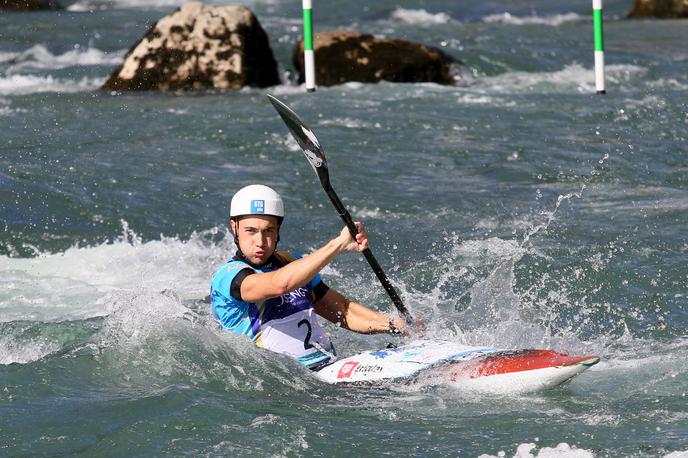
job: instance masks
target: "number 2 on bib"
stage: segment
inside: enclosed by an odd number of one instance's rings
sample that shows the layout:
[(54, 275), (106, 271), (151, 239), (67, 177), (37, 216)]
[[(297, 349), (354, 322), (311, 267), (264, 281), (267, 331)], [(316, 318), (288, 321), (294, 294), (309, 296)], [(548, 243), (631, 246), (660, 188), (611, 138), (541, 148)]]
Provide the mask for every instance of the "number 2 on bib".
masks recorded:
[(310, 344), (310, 340), (312, 333), (312, 328), (310, 323), (308, 319), (304, 319), (300, 321), (299, 321), (297, 325), (299, 328), (303, 325), (305, 325), (307, 329), (306, 335), (304, 341), (304, 349), (308, 349), (315, 348)]

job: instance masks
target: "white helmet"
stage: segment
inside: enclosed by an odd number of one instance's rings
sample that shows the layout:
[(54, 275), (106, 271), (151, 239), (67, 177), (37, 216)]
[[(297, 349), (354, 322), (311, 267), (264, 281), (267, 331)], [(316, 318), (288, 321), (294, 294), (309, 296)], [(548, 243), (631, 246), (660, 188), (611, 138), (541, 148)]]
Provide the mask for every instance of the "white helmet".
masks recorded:
[(281, 219), (284, 217), (284, 208), (282, 198), (278, 193), (268, 186), (255, 184), (247, 186), (241, 189), (233, 196), (230, 206), (230, 218), (247, 215), (270, 215), (275, 216)]

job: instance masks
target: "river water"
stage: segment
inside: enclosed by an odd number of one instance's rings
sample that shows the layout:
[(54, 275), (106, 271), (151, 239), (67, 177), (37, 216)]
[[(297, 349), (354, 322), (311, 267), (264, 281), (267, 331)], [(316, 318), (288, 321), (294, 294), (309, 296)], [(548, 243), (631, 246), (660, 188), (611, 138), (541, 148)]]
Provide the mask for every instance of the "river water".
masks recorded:
[[(151, 24), (178, 6), (175, 0), (78, 0), (61, 13), (0, 14), (0, 456), (106, 455), (345, 456), (686, 456), (688, 452), (688, 279), (687, 22), (625, 20), (632, 1), (606, 1), (607, 95), (594, 95), (591, 5), (557, 0), (522, 2), (326, 2), (314, 5), (315, 30), (343, 28), (423, 42), (440, 48), (466, 62), (465, 83), (454, 88), (428, 84), (348, 84), (307, 93), (294, 82), (291, 53), (300, 35), (301, 2), (258, 0), (241, 2), (256, 12), (271, 41), (284, 83), (274, 88), (188, 94), (110, 94), (97, 89)], [(428, 337), (505, 348), (550, 348), (571, 353), (600, 355), (601, 363), (562, 387), (530, 395), (486, 395), (421, 382), (359, 387), (326, 385), (286, 358), (261, 352), (244, 339), (218, 329), (204, 301), (211, 274), (234, 250), (225, 225), (228, 201), (238, 188), (254, 182), (269, 184), (284, 195), (287, 213), (280, 247), (305, 254), (336, 235), (342, 226), (309, 166), (265, 96), (268, 91), (285, 100), (305, 119), (327, 149), (333, 185), (355, 218), (367, 223), (372, 249), (414, 316), (425, 319)], [(327, 283), (375, 309), (392, 312), (392, 305), (362, 257), (345, 254), (323, 271)], [(357, 335), (326, 325), (341, 355), (383, 347), (395, 338)]]

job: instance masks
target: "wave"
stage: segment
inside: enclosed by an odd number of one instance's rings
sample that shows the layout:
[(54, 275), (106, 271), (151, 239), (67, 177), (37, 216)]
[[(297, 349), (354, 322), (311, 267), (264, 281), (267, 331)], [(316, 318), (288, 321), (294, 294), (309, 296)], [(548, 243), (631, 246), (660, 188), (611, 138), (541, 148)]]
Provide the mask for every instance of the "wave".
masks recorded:
[(669, 187), (651, 186), (629, 186), (622, 190), (610, 188), (604, 194), (586, 201), (580, 204), (595, 213), (622, 212), (628, 212), (641, 211), (649, 215), (671, 214), (688, 211), (688, 192), (683, 190)]
[(3, 105), (5, 106), (0, 106), (0, 117), (9, 116), (10, 116), (16, 113), (28, 113), (28, 110), (23, 108), (12, 108), (8, 105)]
[(171, 291), (118, 291), (110, 296), (107, 316), (90, 319), (50, 323), (23, 321), (0, 323), (0, 365), (37, 363), (48, 364), (57, 359), (69, 358), (70, 364), (81, 356), (86, 356), (81, 364), (96, 364), (98, 371), (109, 374), (98, 382), (99, 387), (130, 394), (143, 392), (154, 393), (160, 383), (197, 385), (205, 383), (231, 387), (233, 391), (257, 391), (281, 389), (303, 391), (318, 384), (317, 380), (288, 358), (261, 351), (247, 338), (221, 330), (211, 317), (206, 301), (186, 301)]
[(489, 23), (496, 23), (514, 25), (531, 25), (535, 24), (539, 25), (556, 26), (569, 22), (576, 22), (584, 20), (587, 20), (587, 18), (573, 12), (562, 14), (558, 14), (550, 16), (534, 16), (536, 15), (522, 17), (514, 16), (507, 12), (504, 13), (489, 15), (482, 18), (482, 22)]
[[(538, 446), (534, 443), (523, 443), (517, 446), (517, 450), (513, 456), (515, 458), (594, 458), (593, 452), (584, 448), (577, 448), (575, 445), (571, 446), (567, 443), (563, 442), (554, 447), (543, 446), (538, 451)], [(506, 452), (502, 450), (496, 455), (481, 454), (478, 458), (494, 458), (506, 456)]]
[[(0, 78), (0, 96), (23, 95), (42, 93), (74, 93), (94, 90), (100, 88), (105, 81), (107, 77), (83, 77), (78, 79), (59, 77), (48, 74), (29, 73), (38, 70), (58, 70), (71, 67), (104, 66), (110, 66), (117, 65), (122, 62), (125, 50), (106, 52), (93, 47), (83, 48), (79, 47), (61, 54), (53, 54), (43, 44), (37, 44), (22, 52), (8, 52), (0, 53), (0, 64), (4, 69)], [(16, 111), (8, 108), (1, 108), (0, 116), (7, 116)]]
[(154, 0), (145, 2), (134, 0), (120, 0), (112, 2), (108, 1), (86, 0), (81, 0), (74, 3), (67, 8), (68, 11), (73, 12), (86, 12), (107, 10), (119, 8), (152, 8), (175, 7), (181, 6), (184, 2), (181, 0)]
[(393, 21), (417, 25), (431, 25), (446, 24), (451, 22), (452, 18), (445, 13), (430, 13), (424, 9), (415, 10), (415, 9), (396, 8), (390, 15), (390, 19)]
[[(464, 91), (469, 93), (474, 92), (494, 94), (524, 93), (537, 92), (552, 93), (566, 91), (573, 91), (581, 93), (595, 93), (594, 69), (585, 67), (575, 63), (566, 66), (560, 70), (549, 72), (533, 72), (513, 71), (495, 76), (476, 78), (475, 83)], [(606, 75), (607, 83), (619, 85), (625, 82), (629, 82), (647, 72), (646, 68), (628, 64), (606, 66)]]
[[(233, 250), (233, 242), (223, 227), (192, 234), (187, 239), (161, 236), (159, 240), (144, 241), (123, 221), (121, 235), (114, 240), (94, 246), (72, 247), (60, 253), (38, 252), (35, 258), (0, 257), (0, 325), (7, 327), (23, 321), (28, 326), (52, 326), (56, 323), (105, 318), (111, 342), (155, 336), (161, 319), (199, 323), (205, 328), (212, 327), (207, 304), (200, 300), (208, 294), (208, 282), (213, 272)], [(581, 287), (573, 277), (557, 279), (558, 291), (549, 293), (549, 286), (539, 283), (536, 274), (526, 289), (516, 287), (518, 275), (516, 265), (526, 257), (543, 257), (532, 244), (537, 232), (547, 227), (554, 218), (560, 203), (569, 195), (560, 198), (552, 209), (529, 219), (522, 237), (511, 239), (492, 238), (471, 240), (449, 239), (426, 259), (417, 261), (412, 270), (397, 275), (401, 293), (413, 314), (426, 317), (427, 337), (454, 340), (462, 344), (487, 345), (506, 348), (549, 347), (576, 353), (605, 353), (611, 356), (637, 352), (618, 347), (609, 350), (610, 343), (618, 339), (616, 331), (600, 331), (569, 312), (585, 307), (592, 321), (609, 319), (596, 302), (585, 303), (574, 298)], [(28, 362), (53, 353), (61, 347), (40, 340), (0, 340), (0, 361), (5, 362)], [(325, 275), (336, 278), (335, 284), (366, 303), (379, 303), (379, 288), (370, 288), (357, 277), (343, 276), (329, 265)], [(333, 334), (345, 354), (363, 347), (385, 346), (377, 338), (356, 336), (336, 329)], [(427, 291), (415, 289), (411, 286), (418, 275), (426, 277)], [(354, 208), (354, 212), (379, 217), (379, 209)], [(24, 330), (7, 332), (0, 327), (0, 336), (25, 334)], [(544, 300), (538, 296), (539, 292), (548, 293)], [(438, 271), (437, 265), (451, 266)]]
[[(182, 0), (153, 0), (149, 1), (133, 0), (117, 0), (113, 1), (85, 0), (80, 0), (67, 7), (67, 10), (73, 12), (86, 12), (108, 10), (120, 8), (137, 9), (164, 8), (179, 7), (186, 1)], [(280, 0), (252, 0), (251, 4), (266, 4), (271, 5), (278, 4)], [(207, 4), (221, 6), (227, 4), (216, 0), (206, 2)], [(243, 5), (247, 2), (241, 2)]]
[[(510, 12), (505, 12), (500, 14), (492, 14), (482, 18), (480, 22), (514, 25), (537, 25), (558, 26), (565, 23), (584, 21), (588, 18), (572, 12), (547, 16), (513, 16)], [(431, 13), (424, 9), (413, 9), (397, 8), (389, 14), (389, 20), (408, 24), (425, 26), (434, 25), (448, 24), (455, 21), (451, 16), (443, 12), (435, 13)]]
[(114, 52), (105, 52), (91, 47), (82, 49), (79, 45), (75, 45), (75, 49), (57, 55), (52, 53), (42, 44), (37, 44), (23, 52), (7, 53), (0, 54), (0, 64), (4, 64), (8, 65), (6, 72), (9, 75), (24, 69), (47, 69), (52, 70), (65, 68), (74, 66), (117, 65), (121, 63), (127, 50), (122, 50)]
[(0, 336), (0, 365), (4, 365), (16, 363), (23, 364), (39, 360), (48, 355), (58, 350), (60, 346), (58, 342), (52, 341), (45, 339), (40, 339), (28, 341), (20, 341), (11, 335)]
[(351, 129), (372, 128), (379, 128), (381, 127), (380, 123), (376, 122), (366, 122), (359, 119), (355, 119), (347, 117), (337, 117), (339, 118), (327, 119), (322, 120), (317, 124), (322, 125), (328, 125), (339, 126)]
[(14, 363), (23, 364), (29, 363), (53, 356), (64, 354), (66, 349), (70, 350), (82, 345), (97, 329), (98, 323), (94, 320), (83, 320), (79, 321), (67, 321), (52, 323), (43, 323), (28, 321), (20, 321), (0, 323), (0, 363), (5, 365)]
[(688, 91), (688, 83), (679, 81), (674, 78), (661, 78), (654, 81), (648, 81), (646, 84), (649, 88), (654, 89), (659, 89), (675, 91)]
[(122, 292), (173, 291), (182, 298), (201, 298), (208, 294), (208, 283), (213, 267), (220, 264), (230, 250), (231, 240), (217, 245), (207, 241), (221, 232), (217, 228), (193, 234), (188, 240), (163, 236), (158, 240), (143, 242), (123, 221), (123, 234), (114, 241), (95, 246), (69, 248), (61, 253), (39, 253), (35, 258), (14, 258), (0, 255), (0, 322), (23, 320), (49, 322), (83, 319), (107, 315), (111, 310), (114, 295)]
[(51, 76), (19, 75), (11, 75), (4, 78), (0, 78), (0, 95), (23, 95), (39, 93), (73, 93), (94, 90), (102, 86), (107, 78), (92, 78), (84, 77), (79, 80), (58, 78)]

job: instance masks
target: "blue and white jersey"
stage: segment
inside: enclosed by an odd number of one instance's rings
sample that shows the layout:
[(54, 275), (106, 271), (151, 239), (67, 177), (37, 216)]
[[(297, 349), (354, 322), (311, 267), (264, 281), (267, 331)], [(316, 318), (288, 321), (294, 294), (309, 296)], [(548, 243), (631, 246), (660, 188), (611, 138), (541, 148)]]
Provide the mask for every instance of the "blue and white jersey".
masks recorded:
[(329, 337), (316, 320), (314, 308), (314, 289), (322, 281), (318, 274), (308, 284), (280, 296), (266, 299), (257, 303), (252, 303), (237, 299), (231, 294), (232, 282), (238, 273), (247, 268), (259, 274), (276, 270), (298, 258), (286, 252), (276, 252), (265, 266), (256, 267), (236, 257), (230, 260), (214, 273), (211, 283), (210, 293), (213, 314), (225, 329), (250, 337), (257, 346), (279, 353), (286, 354), (294, 358), (307, 367), (316, 367), (329, 362), (335, 352)]

